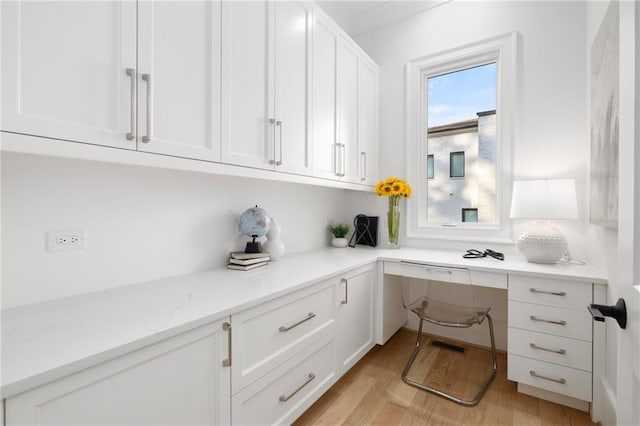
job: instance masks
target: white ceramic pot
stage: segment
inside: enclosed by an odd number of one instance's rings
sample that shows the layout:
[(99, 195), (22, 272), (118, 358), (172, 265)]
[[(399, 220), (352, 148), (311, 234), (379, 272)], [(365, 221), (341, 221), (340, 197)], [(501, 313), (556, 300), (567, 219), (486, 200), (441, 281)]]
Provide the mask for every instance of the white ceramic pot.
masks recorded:
[(271, 226), (269, 231), (266, 235), (267, 239), (266, 243), (263, 246), (263, 250), (270, 254), (270, 260), (275, 261), (280, 260), (283, 256), (285, 252), (285, 247), (284, 243), (280, 240), (281, 230), (278, 221), (273, 216), (271, 219)]
[(347, 246), (348, 244), (348, 240), (345, 238), (333, 238), (331, 242), (331, 243), (333, 247), (343, 248)]

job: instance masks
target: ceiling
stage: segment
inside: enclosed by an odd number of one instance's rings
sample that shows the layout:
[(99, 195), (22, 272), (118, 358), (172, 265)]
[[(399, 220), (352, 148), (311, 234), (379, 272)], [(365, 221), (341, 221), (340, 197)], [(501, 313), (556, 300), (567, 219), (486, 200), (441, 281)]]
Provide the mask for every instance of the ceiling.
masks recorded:
[(371, 0), (319, 0), (317, 2), (324, 11), (329, 15), (349, 34), (353, 36), (373, 29), (408, 17), (448, 2), (452, 0), (379, 0), (375, 1)]

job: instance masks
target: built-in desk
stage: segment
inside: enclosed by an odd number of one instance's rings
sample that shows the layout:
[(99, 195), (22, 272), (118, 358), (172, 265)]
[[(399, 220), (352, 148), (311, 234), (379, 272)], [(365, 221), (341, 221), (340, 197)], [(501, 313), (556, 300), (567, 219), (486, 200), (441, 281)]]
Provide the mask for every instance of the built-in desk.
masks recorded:
[[(517, 256), (508, 256), (504, 262), (493, 258), (465, 259), (457, 252), (403, 249), (380, 257), (379, 301), (377, 321), (377, 342), (382, 345), (401, 327), (407, 323), (407, 313), (402, 306), (401, 284), (407, 281), (426, 280), (439, 284), (453, 283), (470, 286), (469, 291), (474, 291), (473, 287), (500, 289), (503, 299), (494, 301), (507, 312), (497, 335), (502, 335), (502, 348), (508, 351), (508, 379), (518, 382), (518, 391), (587, 411), (591, 410), (594, 421), (599, 417), (596, 403), (600, 397), (604, 360), (604, 325), (593, 322), (586, 308), (589, 303), (605, 303), (607, 281), (600, 271), (585, 265), (564, 264), (544, 265), (530, 263)], [(469, 272), (456, 268), (465, 267)]]

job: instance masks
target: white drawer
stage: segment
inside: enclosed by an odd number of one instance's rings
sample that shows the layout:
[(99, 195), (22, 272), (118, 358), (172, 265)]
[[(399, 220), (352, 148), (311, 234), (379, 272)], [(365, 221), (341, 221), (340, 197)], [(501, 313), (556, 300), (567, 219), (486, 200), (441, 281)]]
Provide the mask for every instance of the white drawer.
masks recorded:
[(592, 345), (590, 341), (578, 340), (509, 327), (508, 332), (508, 351), (509, 353), (587, 371), (592, 371)]
[(585, 371), (527, 358), (510, 354), (508, 356), (508, 379), (514, 381), (586, 401), (592, 401), (592, 377), (591, 373)]
[(592, 341), (592, 319), (586, 308), (582, 311), (539, 305), (525, 303), (513, 301), (508, 301), (508, 325), (512, 327), (589, 341)]
[(509, 327), (522, 328), (520, 329), (529, 330), (577, 339), (591, 341), (591, 332), (593, 319), (585, 307), (584, 311), (578, 311), (571, 309), (564, 309), (551, 306), (536, 305), (528, 303), (516, 302), (509, 300)]
[(471, 271), (469, 275), (468, 271), (443, 266), (406, 262), (384, 262), (384, 273), (388, 275), (396, 275), (413, 278), (462, 284), (469, 284), (481, 286), (506, 289), (508, 280), (507, 274), (477, 271)]
[(335, 329), (337, 308), (337, 279), (333, 279), (306, 289), (296, 292), (232, 316), (232, 360), (232, 393), (237, 392), (288, 359), (328, 331)]
[(232, 397), (232, 416), (234, 424), (247, 425), (290, 424), (320, 397), (337, 379), (336, 370), (336, 358), (337, 350), (335, 337), (333, 333), (324, 337), (273, 371)]
[(584, 282), (557, 280), (510, 275), (509, 280), (509, 285), (508, 296), (510, 300), (553, 306), (564, 307), (573, 309), (584, 310), (592, 301), (592, 284)]

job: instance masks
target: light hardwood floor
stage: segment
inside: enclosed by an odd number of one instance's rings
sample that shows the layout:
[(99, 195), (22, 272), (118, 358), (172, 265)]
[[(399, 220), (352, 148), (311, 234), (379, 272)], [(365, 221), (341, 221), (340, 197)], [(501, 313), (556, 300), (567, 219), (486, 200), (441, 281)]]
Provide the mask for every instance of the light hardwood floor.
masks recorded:
[[(407, 385), (401, 381), (401, 373), (415, 343), (415, 332), (402, 329), (383, 346), (376, 346), (296, 421), (295, 425), (527, 425), (593, 425), (587, 413), (518, 393), (515, 384), (506, 379), (506, 355), (498, 352), (498, 373), (478, 405), (474, 407), (465, 407)], [(487, 373), (490, 365), (490, 350), (468, 346), (465, 355), (450, 350), (440, 349), (430, 345), (430, 339), (424, 339), (424, 345), (409, 374), (410, 378), (422, 382), (429, 375), (428, 383), (470, 399)]]

